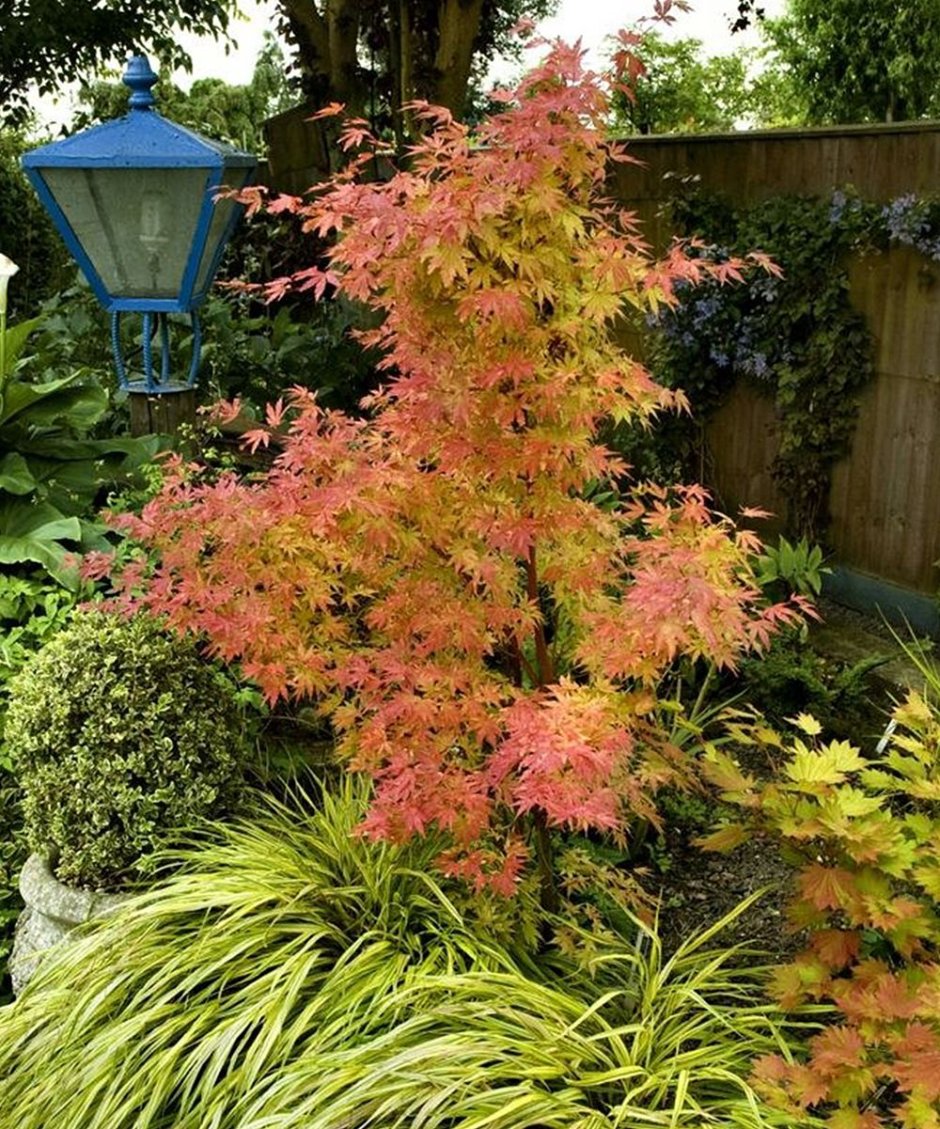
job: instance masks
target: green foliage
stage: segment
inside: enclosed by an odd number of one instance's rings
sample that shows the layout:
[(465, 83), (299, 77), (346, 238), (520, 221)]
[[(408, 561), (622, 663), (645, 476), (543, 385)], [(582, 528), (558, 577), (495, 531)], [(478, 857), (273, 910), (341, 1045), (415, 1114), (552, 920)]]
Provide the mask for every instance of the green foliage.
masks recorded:
[(27, 849), (24, 840), (21, 807), (21, 795), (13, 779), (0, 764), (0, 1004), (8, 1002), (12, 996), (7, 973), (7, 962), (12, 949), (14, 925), (22, 907), (18, 889), (19, 874), (27, 855)]
[[(812, 1120), (779, 1116), (756, 1099), (743, 1079), (752, 1053), (790, 1049), (776, 1012), (759, 996), (760, 971), (732, 966), (739, 953), (708, 949), (717, 929), (692, 938), (666, 962), (655, 929), (632, 922), (631, 938), (576, 961), (556, 953), (536, 961), (519, 931), (507, 943), (492, 939), (460, 900), (460, 887), (429, 877), (434, 838), (397, 845), (375, 843), (354, 833), (367, 808), (362, 783), (348, 778), (315, 814), (269, 803), (250, 822), (218, 829), (211, 840), (183, 853), (183, 869), (45, 963), (21, 1000), (0, 1017), (0, 1123), (46, 1129), (52, 1094), (61, 1123), (91, 1129), (338, 1129), (368, 1125), (381, 1129), (603, 1129), (631, 1125), (797, 1129)], [(576, 942), (593, 940), (575, 928), (568, 934)]]
[(778, 636), (760, 657), (746, 658), (741, 664), (738, 688), (749, 705), (769, 718), (773, 724), (783, 725), (789, 717), (802, 713), (811, 713), (822, 722), (827, 731), (843, 736), (866, 736), (883, 727), (884, 720), (873, 701), (874, 696), (868, 674), (889, 660), (890, 654), (875, 654), (850, 665), (819, 655), (799, 633)]
[(89, 439), (86, 434), (106, 413), (109, 396), (99, 384), (87, 380), (80, 371), (63, 377), (32, 383), (12, 377), (5, 382), (0, 407), (0, 443), (4, 452), (0, 460), (0, 565), (31, 563), (41, 565), (64, 584), (74, 583), (67, 558), (73, 549), (102, 546), (104, 532), (86, 517), (106, 486), (127, 480), (137, 466), (153, 456), (158, 448), (157, 439)]
[[(203, 315), (202, 378), (213, 396), (228, 400), (240, 398), (259, 412), (266, 404), (280, 398), (289, 388), (302, 387), (317, 391), (318, 402), (327, 407), (354, 412), (363, 396), (374, 390), (379, 380), (376, 367), (380, 355), (377, 350), (363, 350), (352, 334), (375, 322), (361, 307), (341, 297), (317, 301), (306, 308), (283, 305), (275, 313), (254, 311), (247, 300), (230, 293), (216, 293), (207, 300)], [(184, 355), (191, 339), (187, 333), (180, 342)]]
[(826, 529), (831, 468), (849, 449), (856, 419), (858, 394), (873, 373), (872, 346), (865, 322), (849, 304), (846, 256), (858, 241), (859, 219), (850, 209), (836, 215), (831, 202), (804, 198), (776, 197), (738, 212), (716, 198), (689, 196), (676, 202), (676, 214), (683, 230), (703, 237), (717, 256), (760, 247), (782, 270), (782, 276), (762, 275), (741, 286), (723, 287), (711, 283), (686, 291), (678, 308), (663, 315), (653, 366), (655, 376), (669, 387), (683, 387), (699, 417), (716, 409), (737, 379), (746, 380), (775, 401), (780, 419), (780, 447), (772, 470), (788, 501), (788, 529), (796, 536), (818, 541)]
[(29, 118), (29, 98), (34, 86), (42, 93), (52, 93), (118, 59), (128, 50), (151, 52), (171, 68), (189, 68), (192, 62), (181, 44), (180, 31), (220, 37), (237, 9), (234, 0), (124, 0), (119, 4), (103, 4), (90, 0), (28, 0), (3, 9), (3, 36), (0, 40), (0, 121), (21, 123)]
[(92, 439), (90, 433), (107, 413), (109, 398), (105, 389), (86, 372), (78, 368), (63, 376), (52, 376), (43, 368), (37, 380), (24, 376), (30, 360), (24, 356), (31, 333), (42, 324), (39, 318), (6, 327), (5, 300), (0, 308), (0, 464), (0, 565), (39, 564), (64, 585), (76, 583), (68, 558), (75, 549), (107, 546), (102, 529), (87, 518), (106, 486), (129, 481), (136, 469), (155, 455), (159, 445), (156, 437)]
[(31, 849), (52, 854), (58, 876), (65, 882), (96, 887), (111, 886), (148, 869), (154, 849), (202, 815), (218, 812), (232, 801), (245, 755), (242, 724), (226, 680), (199, 658), (194, 645), (165, 634), (157, 622), (141, 616), (131, 620), (97, 611), (84, 611), (37, 653), (10, 683), (5, 737), (23, 791), (27, 835)]
[[(704, 842), (715, 849), (731, 848), (755, 831), (772, 837), (799, 872), (788, 912), (793, 927), (811, 931), (808, 948), (774, 975), (775, 995), (789, 1008), (808, 1000), (834, 1003), (839, 1013), (836, 1023), (811, 1040), (806, 1062), (791, 1063), (774, 1056), (759, 1060), (755, 1077), (766, 1095), (793, 1114), (827, 1103), (840, 1108), (829, 1124), (860, 1127), (890, 1125), (926, 1129), (939, 1123), (940, 1081), (936, 1066), (940, 1052), (940, 915), (940, 716), (935, 705), (913, 690), (893, 714), (894, 729), (870, 759), (844, 741), (820, 743), (821, 725), (806, 714), (795, 719), (802, 736), (786, 743), (761, 726), (753, 734), (785, 757), (778, 779), (761, 786), (721, 753), (712, 754), (709, 771), (724, 800), (744, 809), (746, 823), (726, 826)], [(940, 672), (931, 668), (928, 688), (935, 701)]]
[[(66, 624), (78, 597), (77, 593), (68, 591), (38, 574), (18, 576), (0, 573), (0, 736), (2, 736), (8, 682), (34, 653)], [(9, 769), (8, 754), (0, 747), (0, 768)]]
[(16, 576), (0, 572), (0, 969), (4, 970), (0, 983), (0, 1001), (9, 996), (5, 973), (6, 961), (12, 945), (13, 927), (21, 906), (18, 890), (19, 873), (27, 853), (23, 827), (21, 790), (13, 774), (9, 749), (2, 742), (9, 681), (39, 648), (67, 623), (78, 596), (41, 574)]
[(895, 121), (935, 116), (940, 108), (940, 1), (932, 0), (899, 3), (889, 0), (790, 0), (783, 18), (765, 21), (766, 33), (806, 107), (806, 119), (809, 123)]
[(781, 535), (776, 546), (765, 545), (763, 553), (758, 558), (756, 578), (762, 589), (768, 590), (774, 598), (796, 594), (811, 598), (821, 595), (823, 575), (832, 571), (823, 565), (824, 555), (820, 545), (812, 545), (803, 537), (793, 545)]
[(755, 61), (755, 52), (743, 50), (709, 57), (704, 55), (702, 41), (689, 38), (667, 41), (659, 33), (649, 32), (636, 51), (645, 69), (630, 85), (630, 93), (622, 92), (613, 101), (613, 128), (646, 134), (731, 131), (742, 121), (760, 125), (766, 117), (761, 101), (769, 96), (768, 82), (756, 86), (749, 75)]
[(23, 137), (14, 131), (2, 131), (0, 138), (0, 250), (20, 266), (16, 287), (10, 291), (10, 311), (17, 316), (36, 309), (39, 302), (64, 283), (70, 272), (70, 260), (60, 239), (20, 166), (20, 158), (27, 147)]
[[(239, 398), (258, 411), (294, 386), (316, 389), (321, 404), (349, 411), (377, 384), (378, 351), (362, 349), (353, 334), (375, 322), (362, 307), (340, 297), (311, 303), (283, 305), (276, 308), (261, 306), (245, 294), (226, 289), (214, 289), (200, 311), (203, 337), (199, 383), (205, 401)], [(23, 358), (23, 374), (35, 380), (49, 369), (77, 368), (105, 387), (113, 384), (113, 366), (107, 320), (86, 284), (80, 283), (47, 299), (29, 341), (29, 355)], [(174, 318), (171, 333), (176, 367), (183, 372), (188, 368), (193, 340), (188, 317)], [(125, 396), (117, 391), (111, 398), (112, 410), (96, 423), (97, 434), (124, 429), (120, 409)], [(240, 249), (248, 252), (252, 277), (257, 277), (272, 264), (254, 262), (253, 232), (247, 232)], [(129, 329), (124, 340), (125, 355), (133, 358), (140, 349), (139, 335), (127, 319)], [(263, 226), (268, 233), (271, 227), (254, 220), (249, 227)]]

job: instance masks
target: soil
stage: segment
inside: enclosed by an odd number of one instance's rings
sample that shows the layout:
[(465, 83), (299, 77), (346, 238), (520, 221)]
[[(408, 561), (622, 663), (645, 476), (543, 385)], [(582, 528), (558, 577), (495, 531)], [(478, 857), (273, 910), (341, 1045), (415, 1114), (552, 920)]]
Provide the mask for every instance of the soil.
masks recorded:
[(803, 946), (801, 937), (787, 930), (783, 909), (794, 872), (780, 857), (775, 845), (756, 839), (726, 855), (705, 853), (690, 843), (676, 844), (669, 849), (669, 870), (657, 880), (653, 879), (644, 884), (660, 896), (660, 930), (666, 952), (673, 952), (682, 940), (710, 926), (732, 911), (746, 897), (762, 889), (767, 893), (715, 935), (713, 946), (739, 945), (766, 955), (767, 960), (773, 963), (785, 961)]

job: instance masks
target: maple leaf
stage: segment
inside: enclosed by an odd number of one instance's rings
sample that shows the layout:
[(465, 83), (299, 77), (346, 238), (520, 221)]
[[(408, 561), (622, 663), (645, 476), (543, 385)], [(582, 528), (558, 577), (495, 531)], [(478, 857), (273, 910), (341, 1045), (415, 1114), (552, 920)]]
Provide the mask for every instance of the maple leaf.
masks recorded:
[(798, 785), (814, 791), (818, 785), (839, 784), (850, 774), (864, 767), (866, 763), (861, 754), (846, 741), (831, 743), (818, 751), (808, 749), (799, 742), (795, 743), (796, 752), (784, 769), (786, 777)]
[(811, 1057), (810, 1062), (811, 1068), (824, 1079), (829, 1080), (848, 1070), (862, 1066), (865, 1061), (866, 1053), (865, 1043), (857, 1029), (845, 1025), (828, 1027), (824, 1032), (810, 1040)]
[(861, 946), (860, 935), (855, 931), (836, 929), (828, 929), (815, 932), (811, 938), (810, 943), (812, 950), (826, 966), (834, 972), (840, 971), (855, 961), (859, 954)]
[(813, 864), (805, 869), (800, 875), (798, 881), (801, 896), (811, 905), (820, 910), (839, 910), (855, 904), (858, 899), (858, 890), (855, 874), (846, 868), (830, 867), (819, 864)]
[(844, 1108), (833, 1111), (828, 1117), (826, 1124), (832, 1129), (884, 1129), (885, 1123), (879, 1114), (874, 1110), (861, 1111), (857, 1109)]

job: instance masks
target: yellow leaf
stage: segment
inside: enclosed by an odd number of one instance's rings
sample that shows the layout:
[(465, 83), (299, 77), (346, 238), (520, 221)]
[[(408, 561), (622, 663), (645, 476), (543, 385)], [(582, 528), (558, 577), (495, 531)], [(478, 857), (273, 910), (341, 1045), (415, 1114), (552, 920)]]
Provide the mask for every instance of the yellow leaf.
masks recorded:
[(797, 741), (794, 746), (799, 750), (785, 767), (785, 775), (791, 780), (799, 785), (832, 784), (841, 783), (847, 775), (865, 767), (867, 761), (847, 742), (833, 742), (818, 751), (810, 751)]
[(801, 713), (795, 717), (787, 719), (789, 723), (793, 725), (800, 730), (810, 736), (818, 736), (822, 731), (822, 726), (815, 718), (805, 713)]

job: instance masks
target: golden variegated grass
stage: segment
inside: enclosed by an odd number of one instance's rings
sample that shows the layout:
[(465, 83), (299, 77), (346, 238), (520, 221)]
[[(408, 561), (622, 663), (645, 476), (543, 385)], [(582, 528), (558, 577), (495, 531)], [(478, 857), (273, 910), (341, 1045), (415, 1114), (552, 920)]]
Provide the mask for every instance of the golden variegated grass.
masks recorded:
[(744, 1080), (756, 1054), (789, 1051), (790, 1031), (760, 993), (760, 971), (731, 960), (735, 950), (709, 949), (722, 922), (665, 959), (655, 929), (637, 924), (637, 943), (596, 951), (584, 966), (536, 957), (482, 935), (430, 872), (433, 844), (398, 847), (367, 842), (352, 832), (365, 810), (362, 789), (347, 781), (313, 815), (270, 804), (250, 823), (217, 830), (217, 837), (187, 851), (182, 871), (49, 959), (21, 1000), (0, 1014), (0, 1125), (28, 1129), (608, 1129), (794, 1126), (794, 1120), (762, 1106)]

